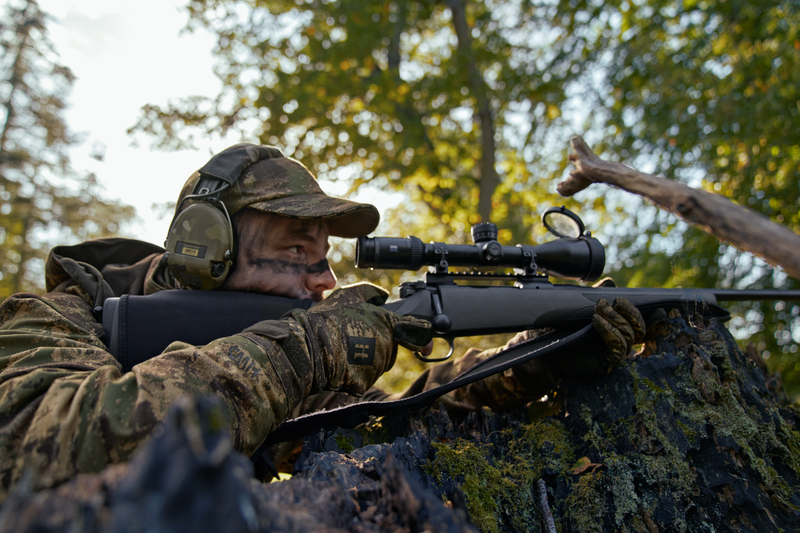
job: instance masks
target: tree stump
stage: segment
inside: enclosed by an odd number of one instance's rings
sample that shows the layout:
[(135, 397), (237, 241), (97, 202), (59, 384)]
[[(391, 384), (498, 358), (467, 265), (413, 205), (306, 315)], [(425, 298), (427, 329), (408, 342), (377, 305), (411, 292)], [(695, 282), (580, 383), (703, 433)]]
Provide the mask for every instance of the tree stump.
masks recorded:
[(800, 525), (800, 436), (797, 412), (778, 403), (767, 386), (762, 371), (739, 350), (729, 332), (716, 321), (690, 320), (673, 313), (651, 328), (653, 333), (644, 350), (601, 379), (590, 383), (564, 382), (554, 398), (509, 413), (475, 412), (462, 421), (451, 420), (441, 408), (373, 422), (369, 427), (318, 434), (308, 438), (292, 479), (265, 484), (252, 479), (249, 461), (233, 450), (219, 414), (220, 404), (208, 398), (179, 403), (161, 430), (128, 465), (114, 466), (99, 474), (81, 476), (60, 487), (34, 494), (19, 486), (0, 509), (0, 531), (153, 531), (355, 531), (560, 531), (790, 531)]

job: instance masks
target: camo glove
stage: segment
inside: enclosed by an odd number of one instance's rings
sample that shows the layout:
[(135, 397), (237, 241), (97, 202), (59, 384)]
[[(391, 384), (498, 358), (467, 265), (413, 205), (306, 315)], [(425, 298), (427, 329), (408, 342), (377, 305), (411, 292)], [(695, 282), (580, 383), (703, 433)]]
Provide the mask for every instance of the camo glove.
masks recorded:
[(624, 298), (616, 298), (611, 306), (606, 299), (602, 299), (597, 303), (592, 320), (594, 328), (605, 342), (609, 352), (607, 356), (608, 364), (608, 371), (619, 365), (624, 358), (630, 353), (634, 345), (642, 341), (646, 330), (644, 318), (636, 307)]
[(376, 380), (394, 364), (399, 344), (411, 350), (420, 351), (432, 338), (432, 330), (428, 322), (411, 317), (406, 317), (378, 307), (386, 301), (388, 293), (381, 288), (367, 283), (362, 283), (338, 289), (322, 302), (307, 310), (295, 310), (289, 315), (305, 329), (307, 342), (318, 382), (314, 389), (340, 391), (361, 397), (373, 384)]
[[(541, 397), (555, 389), (561, 379), (590, 380), (606, 374), (621, 363), (635, 344), (641, 341), (645, 330), (645, 323), (640, 312), (629, 301), (618, 297), (611, 306), (606, 300), (599, 300), (592, 321), (595, 329), (606, 345), (586, 345), (566, 353), (558, 352), (542, 358), (536, 358), (516, 367), (486, 378), (481, 386), (486, 388), (487, 404), (496, 409), (507, 409)], [(520, 332), (503, 347), (508, 348), (520, 343), (553, 332), (551, 328)]]
[[(552, 377), (554, 386), (561, 378), (589, 380), (606, 374), (619, 365), (637, 343), (641, 342), (645, 331), (645, 322), (641, 314), (635, 306), (623, 298), (616, 298), (613, 305), (603, 298), (595, 306), (592, 324), (605, 344), (587, 343), (576, 347), (568, 353), (556, 353), (546, 357), (532, 360), (532, 362), (540, 361), (542, 366), (546, 367), (544, 374)], [(510, 344), (515, 341), (516, 337), (508, 343)], [(530, 333), (527, 338), (531, 338)]]

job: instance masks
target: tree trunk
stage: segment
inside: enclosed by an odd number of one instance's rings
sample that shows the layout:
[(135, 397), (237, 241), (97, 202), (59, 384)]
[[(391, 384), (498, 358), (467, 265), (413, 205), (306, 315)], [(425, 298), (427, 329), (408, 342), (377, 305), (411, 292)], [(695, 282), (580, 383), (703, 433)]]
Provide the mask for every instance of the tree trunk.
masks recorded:
[(510, 414), (474, 413), (461, 423), (450, 420), (442, 409), (382, 420), (368, 428), (318, 434), (308, 439), (291, 480), (264, 484), (251, 479), (248, 459), (230, 450), (230, 439), (211, 422), (222, 403), (203, 398), (178, 404), (160, 431), (128, 465), (114, 466), (96, 475), (83, 475), (59, 488), (33, 494), (23, 485), (0, 508), (0, 532), (53, 531), (324, 531), (557, 531), (561, 532), (624, 531), (790, 531), (800, 523), (800, 436), (797, 413), (778, 404), (760, 369), (739, 350), (729, 332), (717, 321), (688, 320), (673, 312), (652, 326), (646, 348), (602, 379), (589, 383), (565, 382), (550, 403), (534, 404)]
[(9, 128), (16, 114), (16, 109), (14, 105), (14, 98), (19, 86), (23, 81), (24, 70), (21, 67), (22, 56), (28, 46), (28, 42), (31, 26), (36, 22), (28, 20), (28, 11), (31, 6), (27, 1), (20, 17), (25, 21), (20, 25), (12, 30), (20, 37), (19, 43), (14, 60), (9, 69), (10, 74), (7, 82), (10, 88), (7, 100), (3, 105), (6, 109), (6, 116), (0, 134), (0, 179), (5, 180), (4, 170), (2, 166), (7, 157), (6, 150), (6, 143)]
[(641, 196), (704, 230), (715, 237), (745, 251), (755, 254), (774, 266), (782, 267), (789, 276), (800, 281), (800, 237), (789, 229), (771, 221), (766, 217), (750, 209), (735, 204), (721, 195), (689, 187), (681, 183), (642, 173), (620, 163), (604, 161), (594, 154), (581, 137), (575, 137), (570, 141), (575, 153), (569, 157), (575, 166), (568, 179), (558, 185), (558, 192), (564, 196), (570, 196), (584, 189), (593, 183), (605, 183)]
[(489, 222), (492, 211), (492, 196), (500, 181), (495, 168), (496, 158), (495, 154), (496, 150), (494, 139), (494, 124), (490, 101), (486, 84), (476, 64), (476, 59), (472, 50), (472, 39), (471, 32), (466, 19), (465, 6), (461, 0), (447, 0), (447, 4), (451, 11), (454, 29), (457, 37), (458, 43), (457, 47), (460, 58), (467, 71), (467, 81), (470, 91), (474, 95), (477, 121), (480, 125), (482, 150), (480, 160), (479, 199), (478, 212), (482, 222)]

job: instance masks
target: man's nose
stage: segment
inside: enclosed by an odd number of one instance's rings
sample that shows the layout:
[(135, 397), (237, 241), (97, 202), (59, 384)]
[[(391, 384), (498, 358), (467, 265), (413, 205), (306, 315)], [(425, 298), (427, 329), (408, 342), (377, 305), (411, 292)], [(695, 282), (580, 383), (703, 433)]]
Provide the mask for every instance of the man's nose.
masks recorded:
[(307, 289), (313, 293), (320, 293), (326, 290), (332, 290), (336, 285), (337, 280), (333, 271), (328, 267), (325, 271), (318, 273), (310, 273), (306, 279)]

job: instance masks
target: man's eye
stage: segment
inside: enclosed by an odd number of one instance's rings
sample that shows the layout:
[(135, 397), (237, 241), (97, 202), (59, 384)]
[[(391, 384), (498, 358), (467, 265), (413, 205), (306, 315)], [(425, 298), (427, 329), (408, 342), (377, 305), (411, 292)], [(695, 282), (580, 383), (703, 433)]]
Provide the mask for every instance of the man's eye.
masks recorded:
[(299, 254), (301, 251), (301, 247), (299, 246), (293, 246), (289, 247), (289, 249), (290, 252)]

